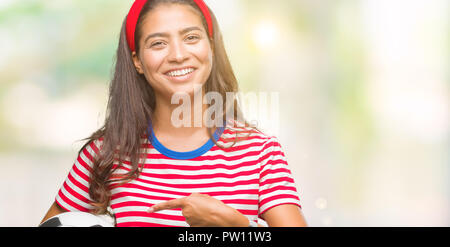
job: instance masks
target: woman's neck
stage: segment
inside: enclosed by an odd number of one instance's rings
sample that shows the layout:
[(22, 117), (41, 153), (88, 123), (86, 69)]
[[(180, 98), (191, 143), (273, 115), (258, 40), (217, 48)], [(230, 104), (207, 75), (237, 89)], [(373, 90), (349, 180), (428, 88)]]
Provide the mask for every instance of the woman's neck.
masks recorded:
[[(170, 104), (170, 102), (163, 102), (160, 100), (157, 104), (153, 114), (152, 121), (153, 130), (155, 134), (168, 135), (181, 138), (186, 138), (203, 133), (207, 136), (207, 127), (203, 121), (204, 114), (208, 108), (208, 105), (202, 103), (202, 101), (195, 103), (191, 96), (191, 104), (184, 106), (180, 104)], [(182, 110), (183, 107), (188, 107), (189, 109)], [(181, 110), (184, 114), (179, 114)]]

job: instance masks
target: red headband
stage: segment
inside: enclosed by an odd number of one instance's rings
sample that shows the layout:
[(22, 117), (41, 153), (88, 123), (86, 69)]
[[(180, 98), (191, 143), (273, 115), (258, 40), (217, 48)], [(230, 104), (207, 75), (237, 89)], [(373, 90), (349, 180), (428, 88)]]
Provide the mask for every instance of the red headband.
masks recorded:
[[(135, 0), (127, 16), (126, 25), (126, 31), (128, 44), (132, 52), (135, 51), (135, 32), (138, 19), (141, 11), (147, 0)], [(212, 38), (213, 34), (212, 20), (207, 6), (203, 0), (194, 0), (194, 1), (200, 9), (206, 20), (208, 27), (209, 36)]]

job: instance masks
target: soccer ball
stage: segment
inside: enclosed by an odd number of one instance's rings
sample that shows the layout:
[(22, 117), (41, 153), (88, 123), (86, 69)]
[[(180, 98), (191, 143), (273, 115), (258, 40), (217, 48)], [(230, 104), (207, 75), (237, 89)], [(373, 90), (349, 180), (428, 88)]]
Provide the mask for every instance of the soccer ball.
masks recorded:
[(42, 223), (39, 227), (114, 227), (114, 220), (110, 217), (106, 215), (96, 215), (88, 213), (82, 212), (65, 212), (52, 217)]

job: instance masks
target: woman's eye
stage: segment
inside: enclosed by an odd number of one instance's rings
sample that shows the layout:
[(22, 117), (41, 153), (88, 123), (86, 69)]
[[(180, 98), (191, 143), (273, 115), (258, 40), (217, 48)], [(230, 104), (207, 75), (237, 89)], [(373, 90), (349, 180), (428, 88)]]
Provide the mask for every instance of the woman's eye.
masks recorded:
[(198, 39), (199, 39), (199, 37), (194, 35), (190, 35), (192, 36), (188, 36), (186, 39), (189, 41), (194, 41)]
[(150, 47), (160, 46), (163, 45), (163, 42), (159, 41), (152, 43)]

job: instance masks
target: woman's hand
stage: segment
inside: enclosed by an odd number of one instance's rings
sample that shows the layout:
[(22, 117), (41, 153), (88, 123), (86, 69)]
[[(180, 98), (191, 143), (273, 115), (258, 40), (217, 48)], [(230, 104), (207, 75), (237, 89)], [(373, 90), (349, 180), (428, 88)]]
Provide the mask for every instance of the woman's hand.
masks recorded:
[(166, 209), (182, 208), (182, 214), (185, 218), (188, 224), (193, 227), (219, 226), (220, 227), (246, 227), (249, 225), (249, 221), (247, 217), (243, 215), (235, 209), (212, 197), (211, 196), (197, 193), (190, 194), (190, 196), (167, 201), (152, 206), (148, 211), (150, 213)]

